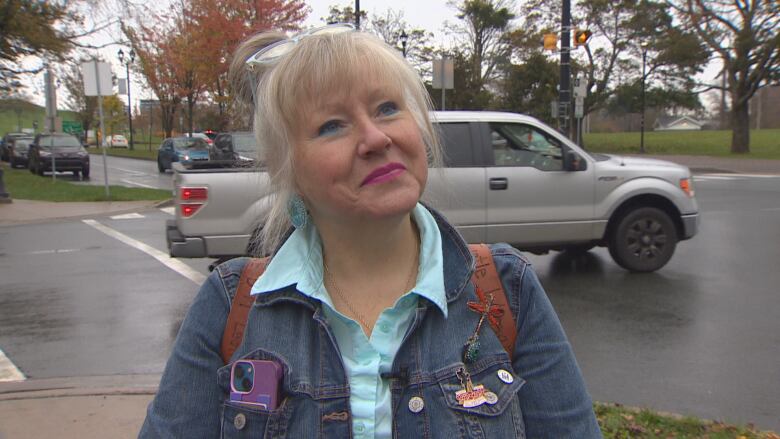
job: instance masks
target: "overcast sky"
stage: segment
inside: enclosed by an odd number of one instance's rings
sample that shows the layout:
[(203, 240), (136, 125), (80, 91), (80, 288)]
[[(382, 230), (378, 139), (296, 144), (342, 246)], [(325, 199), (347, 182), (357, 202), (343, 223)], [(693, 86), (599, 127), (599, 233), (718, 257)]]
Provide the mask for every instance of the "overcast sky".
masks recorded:
[[(402, 12), (404, 20), (411, 26), (415, 28), (421, 28), (434, 33), (436, 42), (445, 42), (442, 27), (446, 20), (452, 22), (458, 20), (455, 16), (456, 10), (448, 5), (446, 0), (364, 0), (359, 2), (361, 10), (367, 12), (369, 16), (376, 15), (382, 15), (389, 9)], [(312, 12), (305, 24), (315, 25), (322, 24), (321, 18), (326, 16), (331, 5), (345, 6), (349, 5), (354, 8), (354, 1), (314, 0), (309, 0), (305, 2), (312, 7)]]
[[(453, 45), (452, 38), (444, 30), (446, 21), (452, 24), (458, 22), (455, 8), (448, 5), (448, 0), (362, 0), (360, 4), (361, 10), (367, 12), (369, 16), (382, 15), (389, 9), (403, 13), (403, 18), (411, 27), (424, 29), (434, 34), (433, 42), (437, 45), (447, 47)], [(313, 9), (304, 23), (307, 26), (316, 26), (324, 24), (322, 18), (326, 16), (331, 5), (354, 7), (354, 0), (307, 0), (306, 3)], [(134, 106), (138, 104), (138, 100), (153, 98), (149, 91), (142, 85), (137, 74), (132, 77), (133, 96)], [(116, 76), (124, 79), (125, 73), (116, 59), (117, 46), (109, 46), (101, 51), (104, 57), (113, 64), (113, 69)], [(711, 65), (703, 75), (702, 79), (711, 79), (716, 75), (719, 69)], [(40, 86), (29, 89), (36, 103), (42, 104), (43, 99), (37, 99), (43, 94), (36, 92)], [(160, 0), (156, 5), (163, 7), (171, 0)], [(59, 107), (64, 108), (62, 91), (60, 91), (60, 98)], [(42, 84), (42, 78), (37, 81), (31, 78), (36, 84)], [(522, 0), (515, 2), (521, 4)], [(126, 96), (121, 97), (126, 101)]]

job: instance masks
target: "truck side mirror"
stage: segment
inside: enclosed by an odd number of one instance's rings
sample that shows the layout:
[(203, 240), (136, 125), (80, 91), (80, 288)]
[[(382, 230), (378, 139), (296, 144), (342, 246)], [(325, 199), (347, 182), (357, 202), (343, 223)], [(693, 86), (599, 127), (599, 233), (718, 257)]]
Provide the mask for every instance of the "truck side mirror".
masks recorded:
[(568, 150), (564, 157), (564, 170), (570, 172), (583, 171), (587, 169), (587, 163), (576, 151)]

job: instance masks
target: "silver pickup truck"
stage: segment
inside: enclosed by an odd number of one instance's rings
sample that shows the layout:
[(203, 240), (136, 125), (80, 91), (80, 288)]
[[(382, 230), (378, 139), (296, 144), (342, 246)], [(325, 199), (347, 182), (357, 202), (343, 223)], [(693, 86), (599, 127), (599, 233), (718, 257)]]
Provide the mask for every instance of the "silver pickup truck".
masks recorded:
[[(689, 168), (659, 160), (588, 153), (553, 129), (534, 118), (511, 112), (434, 112), (432, 116), (440, 132), (446, 156), (446, 167), (431, 170), (423, 199), (440, 211), (456, 226), (468, 242), (507, 242), (522, 250), (540, 253), (552, 250), (586, 251), (595, 246), (607, 246), (615, 262), (630, 271), (647, 272), (659, 269), (669, 261), (679, 241), (691, 238), (697, 232), (699, 216)], [(260, 168), (210, 169), (186, 169), (175, 166), (175, 219), (166, 223), (168, 248), (172, 256), (190, 258), (209, 257), (222, 259), (247, 254), (248, 239), (263, 225), (259, 221), (267, 210), (269, 197), (266, 173)]]

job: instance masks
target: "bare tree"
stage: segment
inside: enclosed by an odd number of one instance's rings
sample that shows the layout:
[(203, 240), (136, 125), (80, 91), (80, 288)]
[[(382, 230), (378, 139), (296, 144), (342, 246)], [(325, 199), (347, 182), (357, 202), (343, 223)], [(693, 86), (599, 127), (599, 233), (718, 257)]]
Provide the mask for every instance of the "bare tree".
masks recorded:
[[(748, 153), (750, 140), (749, 127), (749, 101), (759, 88), (769, 85), (770, 81), (780, 79), (780, 4), (775, 0), (668, 0), (668, 4), (676, 10), (689, 28), (698, 35), (722, 62), (726, 76), (726, 87), (731, 99), (732, 153)], [(722, 87), (713, 84), (712, 88)]]

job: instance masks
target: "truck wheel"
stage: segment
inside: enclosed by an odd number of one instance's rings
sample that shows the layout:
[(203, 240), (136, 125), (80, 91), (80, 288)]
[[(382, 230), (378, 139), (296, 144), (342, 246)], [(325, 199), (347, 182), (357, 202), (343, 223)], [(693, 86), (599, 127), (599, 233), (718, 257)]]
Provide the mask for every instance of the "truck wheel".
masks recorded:
[(165, 172), (165, 168), (160, 160), (158, 158), (157, 162), (158, 168), (159, 173), (163, 173)]
[(633, 272), (650, 272), (660, 269), (669, 261), (673, 254), (678, 240), (675, 226), (668, 214), (662, 210), (650, 207), (644, 207), (630, 211), (618, 220), (609, 239), (609, 250), (610, 254), (617, 264), (626, 269)]
[(89, 179), (90, 172), (90, 168), (86, 167), (88, 168), (83, 168), (81, 171), (82, 179)]

